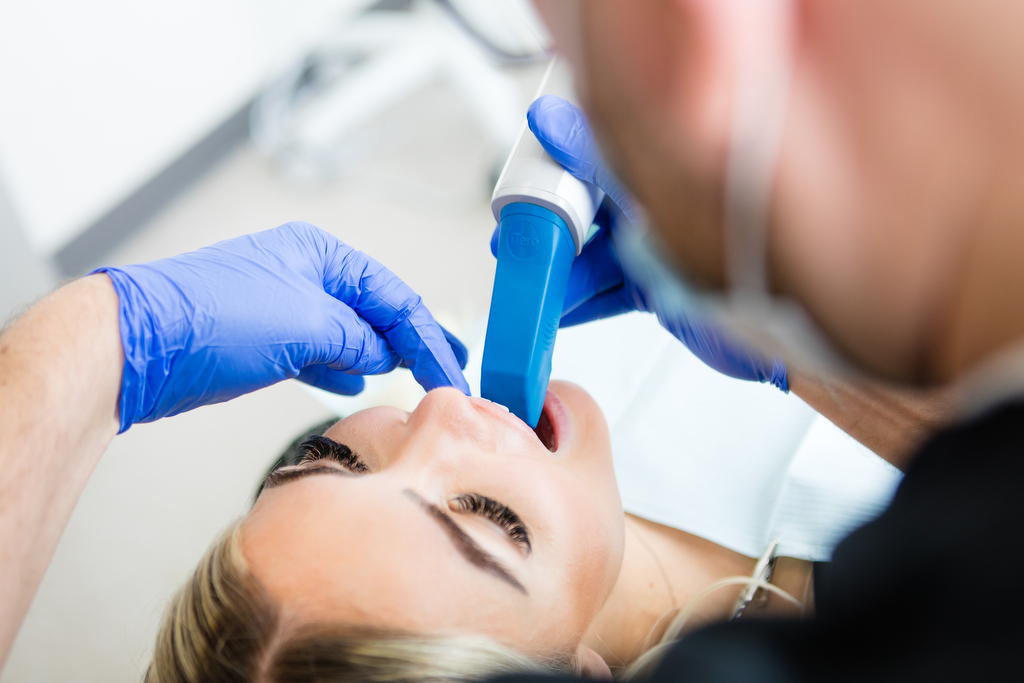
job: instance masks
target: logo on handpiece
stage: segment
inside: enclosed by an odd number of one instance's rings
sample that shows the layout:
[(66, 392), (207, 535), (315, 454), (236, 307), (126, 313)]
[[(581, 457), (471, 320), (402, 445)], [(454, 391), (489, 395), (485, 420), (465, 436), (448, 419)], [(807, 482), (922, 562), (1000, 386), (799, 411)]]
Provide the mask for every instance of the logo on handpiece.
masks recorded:
[(518, 221), (512, 225), (508, 231), (506, 241), (509, 249), (513, 256), (525, 260), (532, 258), (540, 251), (541, 239), (540, 233), (536, 226), (526, 221)]

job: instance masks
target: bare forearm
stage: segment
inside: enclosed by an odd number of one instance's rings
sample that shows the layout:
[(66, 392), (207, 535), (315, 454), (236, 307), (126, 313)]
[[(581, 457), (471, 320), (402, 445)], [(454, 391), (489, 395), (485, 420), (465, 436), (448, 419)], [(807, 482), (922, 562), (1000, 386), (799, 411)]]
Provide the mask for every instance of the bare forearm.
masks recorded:
[(0, 664), (4, 661), (84, 485), (118, 428), (117, 407), (123, 358), (118, 326), (118, 299), (106, 275), (82, 279), (58, 290), (36, 305), (0, 337), (0, 543)]
[(930, 435), (950, 422), (953, 415), (953, 405), (949, 391), (942, 389), (923, 390), (898, 387), (870, 380), (850, 380), (819, 377), (799, 372), (790, 372), (790, 389), (812, 407), (860, 442), (899, 469), (906, 469), (922, 442)]

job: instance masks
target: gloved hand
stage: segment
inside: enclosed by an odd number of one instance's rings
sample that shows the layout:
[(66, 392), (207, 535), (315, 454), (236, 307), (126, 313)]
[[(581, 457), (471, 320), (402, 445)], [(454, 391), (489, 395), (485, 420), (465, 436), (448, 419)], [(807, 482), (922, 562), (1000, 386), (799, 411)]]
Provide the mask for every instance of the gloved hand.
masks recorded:
[[(615, 247), (615, 234), (618, 221), (637, 220), (637, 208), (630, 195), (604, 163), (583, 112), (567, 101), (552, 95), (545, 95), (533, 102), (526, 117), (531, 130), (552, 157), (573, 175), (602, 189), (607, 195), (594, 220), (602, 229), (587, 243), (572, 265), (560, 326), (567, 327), (636, 310), (656, 313), (661, 324), (710, 367), (734, 378), (770, 383), (788, 393), (786, 368), (782, 359), (768, 359), (748, 350), (728, 337), (724, 332), (687, 316), (669, 316), (653, 307), (645, 291), (623, 271)], [(492, 253), (497, 254), (497, 228), (491, 240)]]
[(149, 422), (203, 405), (225, 401), (291, 377), (335, 393), (351, 395), (361, 391), (365, 383), (359, 375), (384, 373), (405, 364), (425, 390), (450, 385), (470, 393), (460, 368), (466, 365), (466, 348), (436, 323), (418, 296), (405, 283), (378, 262), (310, 224), (295, 221), (267, 231), (232, 239), (189, 253), (144, 264), (96, 270), (108, 274), (118, 294), (120, 330), (125, 356), (120, 403), (120, 432), (138, 422)]

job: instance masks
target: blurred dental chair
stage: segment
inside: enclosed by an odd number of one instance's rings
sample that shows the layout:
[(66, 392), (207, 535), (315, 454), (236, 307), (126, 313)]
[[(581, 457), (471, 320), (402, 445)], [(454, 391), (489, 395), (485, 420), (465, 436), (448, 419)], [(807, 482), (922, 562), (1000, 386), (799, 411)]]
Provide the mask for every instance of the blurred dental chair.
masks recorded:
[(549, 39), (527, 0), (409, 0), (382, 3), (328, 35), (308, 56), (271, 85), (259, 96), (251, 113), (251, 136), (257, 148), (276, 162), (286, 175), (297, 181), (316, 181), (337, 175), (373, 148), (374, 141), (359, 133), (378, 116), (437, 78), (452, 88), (494, 144), (497, 164), (504, 158), (517, 136), (526, 104), (514, 79), (498, 68), (503, 65), (535, 62), (546, 58)]

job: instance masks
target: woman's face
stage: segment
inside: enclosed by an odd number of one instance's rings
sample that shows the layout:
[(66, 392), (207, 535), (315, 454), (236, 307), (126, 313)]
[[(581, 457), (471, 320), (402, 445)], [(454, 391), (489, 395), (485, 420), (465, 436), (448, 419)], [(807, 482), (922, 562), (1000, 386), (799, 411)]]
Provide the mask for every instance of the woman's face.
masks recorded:
[(621, 564), (623, 547), (623, 512), (614, 476), (607, 427), (601, 412), (586, 392), (572, 384), (552, 381), (544, 410), (553, 427), (553, 453), (525, 423), (496, 405), (447, 388), (431, 391), (411, 414), (387, 406), (365, 410), (337, 423), (324, 436), (349, 448), (353, 455), (320, 449), (328, 457), (277, 471), (243, 525), (243, 548), (252, 569), (292, 623), (323, 621), (442, 634), (479, 633), (534, 656), (571, 655), (613, 586)]

